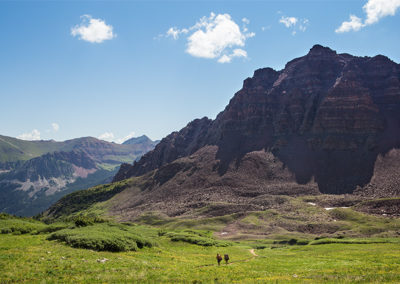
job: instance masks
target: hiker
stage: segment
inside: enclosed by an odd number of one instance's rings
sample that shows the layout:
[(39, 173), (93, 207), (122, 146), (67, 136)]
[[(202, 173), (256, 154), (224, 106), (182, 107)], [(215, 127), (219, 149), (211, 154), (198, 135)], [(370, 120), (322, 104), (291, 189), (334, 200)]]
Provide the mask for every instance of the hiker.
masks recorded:
[(224, 259), (226, 262), (227, 265), (229, 260), (229, 255), (227, 254), (224, 255)]
[(222, 262), (222, 257), (218, 252), (216, 257), (217, 259), (218, 265), (220, 265), (221, 260)]

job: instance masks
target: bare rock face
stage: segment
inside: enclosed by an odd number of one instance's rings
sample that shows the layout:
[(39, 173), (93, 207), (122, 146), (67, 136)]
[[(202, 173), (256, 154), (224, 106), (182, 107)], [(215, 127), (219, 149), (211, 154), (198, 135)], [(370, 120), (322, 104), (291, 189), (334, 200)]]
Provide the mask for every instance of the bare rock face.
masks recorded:
[(134, 176), (140, 176), (165, 164), (173, 161), (177, 159), (191, 154), (206, 144), (205, 137), (212, 121), (205, 117), (204, 118), (195, 120), (191, 122), (184, 128), (178, 132), (174, 132), (162, 139), (153, 151), (148, 152), (152, 154), (146, 155), (146, 154), (137, 162), (135, 162), (133, 167), (128, 164), (121, 165), (120, 169), (114, 178), (114, 181), (122, 180)]
[[(205, 146), (189, 156), (177, 159), (160, 167), (156, 170), (147, 174), (129, 189), (114, 196), (110, 210), (111, 214), (116, 215), (123, 220), (131, 220), (146, 212), (161, 212), (169, 216), (190, 216), (194, 214), (204, 216), (216, 216), (248, 211), (256, 211), (274, 208), (280, 204), (279, 196), (284, 195), (298, 196), (303, 195), (319, 195), (318, 186), (312, 181), (301, 186), (297, 183), (294, 175), (271, 153), (263, 151), (255, 151), (246, 154), (237, 168), (233, 163), (224, 175), (220, 176), (217, 170), (219, 161), (215, 159), (218, 150), (218, 146)], [(201, 212), (197, 211), (202, 208)]]
[[(179, 158), (188, 156), (207, 145), (217, 145), (215, 170), (221, 179), (232, 170), (231, 165), (238, 167), (242, 164), (247, 153), (262, 150), (273, 155), (277, 159), (293, 174), (298, 184), (306, 184), (313, 180), (317, 182), (320, 192), (337, 194), (351, 193), (357, 188), (363, 188), (369, 184), (374, 174), (377, 157), (384, 155), (393, 148), (400, 148), (400, 65), (381, 55), (373, 57), (357, 57), (346, 54), (338, 54), (329, 48), (315, 45), (307, 55), (290, 61), (282, 71), (276, 71), (270, 68), (256, 70), (253, 77), (245, 80), (242, 89), (237, 92), (223, 112), (213, 121), (205, 118), (191, 122), (187, 127), (164, 138), (157, 147), (132, 166), (125, 165), (113, 180), (119, 180), (132, 176), (138, 176), (167, 164)], [(394, 168), (390, 174), (398, 174), (398, 168)]]

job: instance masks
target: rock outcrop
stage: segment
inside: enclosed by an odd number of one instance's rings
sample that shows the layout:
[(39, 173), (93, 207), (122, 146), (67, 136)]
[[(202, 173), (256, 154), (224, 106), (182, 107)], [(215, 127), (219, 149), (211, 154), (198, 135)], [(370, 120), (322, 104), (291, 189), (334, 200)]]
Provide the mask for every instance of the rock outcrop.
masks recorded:
[[(236, 93), (227, 106), (213, 121), (206, 118), (193, 121), (180, 131), (172, 133), (161, 141), (154, 150), (148, 153), (132, 165), (124, 165), (114, 179), (115, 181), (134, 176), (139, 176), (163, 166), (179, 158), (186, 157), (208, 145), (217, 145), (215, 169), (221, 179), (232, 169), (232, 164), (239, 168), (246, 154), (260, 150), (270, 153), (284, 165), (294, 176), (297, 184), (306, 184), (315, 179), (321, 193), (351, 193), (357, 188), (363, 188), (370, 183), (378, 156), (383, 156), (391, 150), (400, 147), (400, 65), (381, 55), (373, 57), (357, 57), (347, 54), (338, 54), (329, 48), (315, 45), (307, 55), (290, 61), (283, 70), (278, 71), (268, 68), (256, 70), (253, 77), (245, 80), (242, 89)], [(398, 174), (399, 169), (395, 167), (393, 175)]]

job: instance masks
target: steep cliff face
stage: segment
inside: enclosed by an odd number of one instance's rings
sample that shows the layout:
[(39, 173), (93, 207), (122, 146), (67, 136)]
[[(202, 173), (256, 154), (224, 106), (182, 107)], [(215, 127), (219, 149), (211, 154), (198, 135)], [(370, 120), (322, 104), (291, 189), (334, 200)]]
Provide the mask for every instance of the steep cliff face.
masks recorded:
[(206, 144), (205, 137), (212, 121), (206, 117), (201, 119), (197, 119), (191, 122), (184, 128), (181, 131), (172, 133), (160, 141), (150, 155), (144, 155), (139, 161), (135, 162), (133, 167), (128, 164), (122, 164), (118, 173), (114, 178), (114, 181), (122, 180), (134, 176), (138, 176), (157, 168), (167, 163), (169, 163), (177, 159), (191, 154)]
[(77, 169), (87, 170), (92, 172), (96, 171), (97, 167), (95, 163), (85, 152), (79, 151), (73, 151), (69, 152), (60, 152), (48, 153), (39, 157), (28, 160), (17, 169), (4, 175), (3, 179), (12, 180), (16, 180), (23, 182), (29, 180), (33, 182), (41, 178), (47, 179), (63, 177), (64, 178), (68, 178), (79, 174), (75, 173)]
[(374, 167), (378, 155), (383, 155), (391, 149), (400, 147), (400, 66), (386, 57), (380, 55), (373, 57), (357, 57), (346, 54), (339, 54), (328, 48), (316, 44), (306, 56), (291, 60), (281, 72), (268, 68), (256, 70), (254, 76), (245, 80), (242, 89), (236, 93), (224, 111), (220, 113), (214, 121), (204, 119), (193, 122), (179, 132), (173, 133), (162, 140), (157, 147), (132, 166), (125, 165), (114, 179), (119, 180), (132, 176), (137, 176), (158, 168), (178, 158), (187, 156), (207, 145), (216, 145), (218, 149), (216, 155), (218, 163), (215, 169), (222, 177), (228, 172), (232, 163), (238, 167), (247, 153), (262, 150), (271, 153), (284, 164), (295, 177), (298, 184), (305, 184), (314, 179), (318, 184), (319, 190), (324, 193), (352, 193), (358, 186), (363, 187), (369, 183), (374, 173)]

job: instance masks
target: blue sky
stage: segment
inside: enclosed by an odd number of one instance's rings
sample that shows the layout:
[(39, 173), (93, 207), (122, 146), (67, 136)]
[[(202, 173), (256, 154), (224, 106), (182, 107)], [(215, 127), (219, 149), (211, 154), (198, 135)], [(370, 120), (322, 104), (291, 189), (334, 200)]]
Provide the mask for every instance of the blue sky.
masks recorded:
[(205, 116), (213, 118), (226, 106), (232, 97), (241, 87), (244, 79), (251, 76), (256, 69), (264, 67), (282, 69), (287, 61), (305, 54), (315, 44), (322, 44), (338, 51), (363, 56), (385, 55), (400, 63), (400, 0), (328, 1), (145, 1), (0, 1), (0, 134), (27, 139), (48, 139), (63, 140), (85, 136), (92, 136), (120, 142), (126, 137), (145, 134), (156, 140), (185, 126), (191, 120)]

